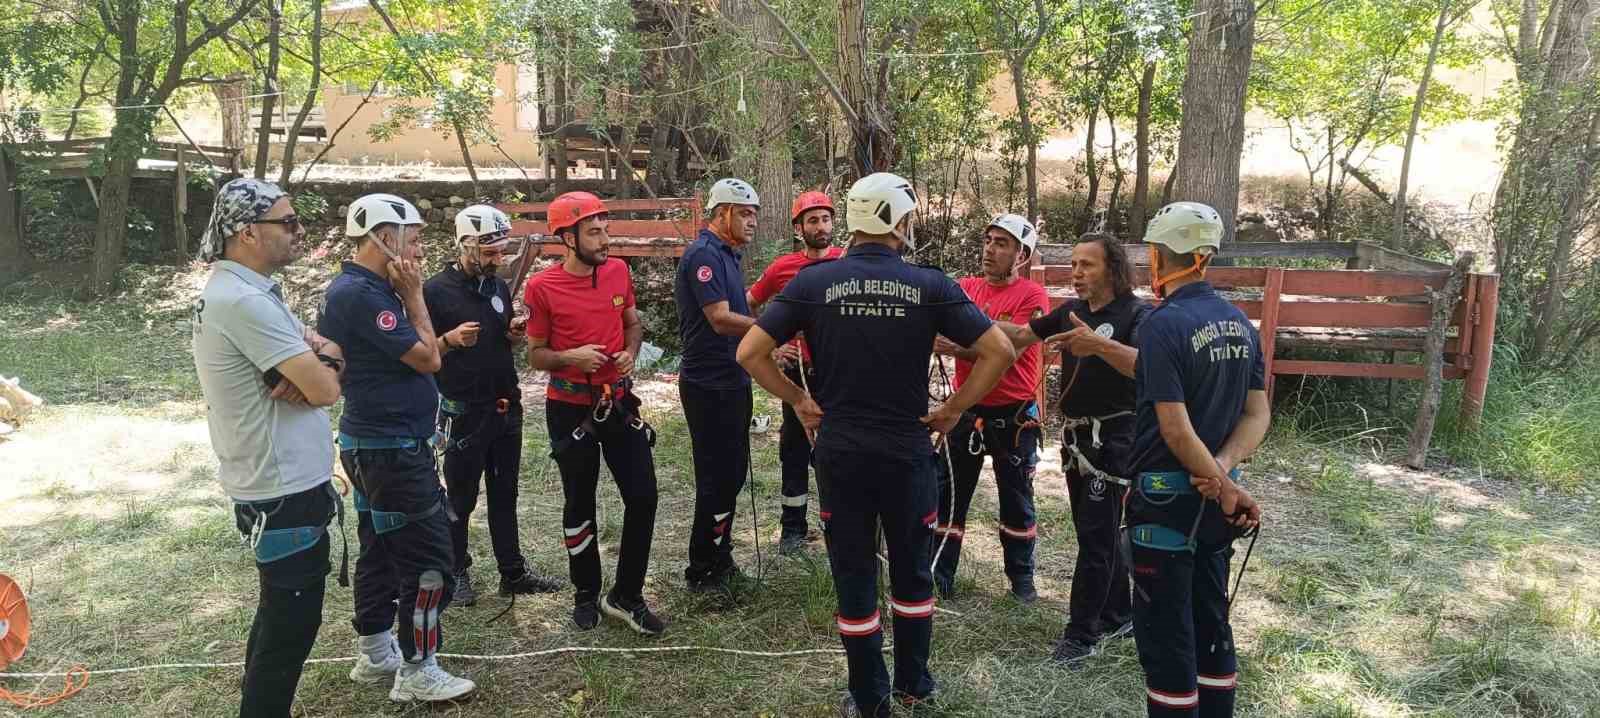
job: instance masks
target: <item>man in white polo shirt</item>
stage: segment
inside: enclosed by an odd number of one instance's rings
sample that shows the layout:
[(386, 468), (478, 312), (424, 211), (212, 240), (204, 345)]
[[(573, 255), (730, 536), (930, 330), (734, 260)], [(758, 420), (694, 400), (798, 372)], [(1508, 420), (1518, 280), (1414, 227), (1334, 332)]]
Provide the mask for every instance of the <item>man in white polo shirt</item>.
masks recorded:
[[(295, 243), (305, 235), (287, 195), (273, 184), (238, 178), (222, 187), (202, 245), (202, 259), (213, 264), (210, 278), (192, 310), (193, 358), (206, 401), (210, 438), (219, 460), (218, 479), (233, 503), (237, 526), (252, 547), (260, 579), (260, 599), (247, 644), (239, 716), (287, 718), (305, 660), (319, 631), (330, 550), (327, 526), (343, 509), (331, 483), (334, 448), (327, 407), (338, 401), (343, 363), (341, 347), (309, 330), (291, 313), (271, 275), (296, 259)], [(349, 584), (341, 566), (340, 585)]]

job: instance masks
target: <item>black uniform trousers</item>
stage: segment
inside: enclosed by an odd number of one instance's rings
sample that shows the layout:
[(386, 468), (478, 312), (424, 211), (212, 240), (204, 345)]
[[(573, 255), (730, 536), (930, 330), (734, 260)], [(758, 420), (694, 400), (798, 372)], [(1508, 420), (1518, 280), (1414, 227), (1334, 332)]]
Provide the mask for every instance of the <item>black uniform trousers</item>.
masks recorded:
[(679, 392), (691, 440), (696, 489), (693, 520), (688, 548), (689, 564), (685, 572), (686, 580), (693, 582), (712, 580), (734, 570), (731, 537), (738, 494), (745, 484), (749, 466), (750, 426), (753, 408), (752, 388), (714, 389), (680, 381)]
[[(1237, 677), (1237, 658), (1227, 614), (1227, 585), (1233, 551), (1231, 543), (1213, 544), (1199, 541), (1193, 550), (1150, 548), (1134, 540), (1131, 544), (1135, 635), (1147, 686), (1147, 706), (1149, 718), (1225, 718), (1233, 715)], [(1201, 508), (1197, 494), (1177, 497), (1167, 508), (1169, 516), (1180, 517)], [(1186, 535), (1192, 527), (1176, 520), (1167, 522), (1168, 528)], [(1128, 523), (1137, 527), (1141, 517), (1132, 514)]]
[(555, 459), (563, 482), (563, 542), (569, 557), (569, 575), (575, 587), (575, 603), (582, 604), (598, 599), (602, 581), (596, 520), (596, 495), (602, 455), (620, 492), (624, 507), (622, 541), (618, 552), (614, 591), (618, 597), (631, 600), (641, 597), (653, 539), (658, 496), (649, 428), (614, 407), (606, 421), (593, 424), (594, 436), (579, 428), (592, 414), (592, 407), (547, 398), (546, 417)]
[[(1118, 547), (1123, 510), (1124, 487), (1080, 471), (1075, 456), (1064, 448), (1062, 459), (1078, 547), (1069, 603), (1069, 621), (1063, 637), (1087, 645), (1095, 644), (1103, 635), (1119, 628), (1132, 619), (1132, 611), (1128, 567), (1124, 564)], [(1103, 471), (1121, 465), (1112, 452), (1126, 449), (1126, 443), (1106, 443), (1099, 449), (1093, 449), (1089, 426), (1076, 428), (1079, 449), (1092, 464)], [(1064, 444), (1071, 441), (1073, 437), (1064, 437)]]
[[(314, 546), (267, 563), (257, 562), (260, 596), (247, 641), (239, 716), (243, 718), (288, 718), (304, 663), (312, 649), (321, 624), (326, 578), (329, 571), (330, 537), (325, 532)], [(240, 532), (249, 535), (259, 514), (268, 514), (265, 531), (309, 526), (326, 527), (336, 514), (336, 498), (326, 483), (301, 492), (268, 501), (235, 504), (235, 521)]]
[[(927, 698), (937, 689), (929, 670), (934, 602), (929, 547), (937, 512), (934, 506), (937, 492), (933, 453), (911, 456), (818, 449), (816, 456), (822, 525), (829, 541), (830, 558), (838, 602), (837, 624), (847, 659), (849, 690), (863, 716), (890, 716), (890, 690), (914, 698)], [(894, 672), (892, 685), (882, 657), (882, 623), (878, 607), (877, 533), (881, 529), (888, 553), (891, 593), (890, 606), (894, 616)]]
[[(951, 433), (947, 444), (950, 457), (949, 467), (940, 459), (936, 470), (940, 478), (938, 506), (939, 519), (934, 541), (945, 543), (935, 570), (945, 581), (953, 580), (958, 567), (967, 517), (986, 455), (991, 457), (997, 485), (1000, 520), (999, 532), (1006, 576), (1031, 576), (1034, 571), (1034, 551), (1037, 535), (1033, 482), (1038, 461), (1037, 450), (1041, 430), (1037, 427), (1019, 428), (1015, 421), (1027, 404), (1015, 404), (1001, 407), (973, 407), (971, 414), (984, 420), (985, 428), (977, 434), (975, 422), (965, 418)], [(948, 475), (953, 467), (953, 482)]]
[(477, 504), (480, 492), (480, 477), (487, 497), (487, 520), (491, 543), (499, 574), (503, 580), (515, 580), (526, 573), (526, 561), (520, 549), (517, 518), (523, 413), (520, 403), (512, 401), (504, 413), (499, 413), (493, 403), (471, 406), (462, 415), (440, 414), (448, 428), (446, 448), (443, 457), (443, 471), (449, 500), (455, 515), (450, 525), (455, 573), (464, 573), (474, 563), (468, 548), (469, 519)]
[[(787, 536), (805, 536), (808, 530), (807, 509), (807, 497), (809, 493), (812, 445), (806, 434), (805, 428), (791, 405), (784, 403), (782, 409), (782, 422), (780, 427), (779, 454), (781, 469), (782, 535)], [(816, 375), (808, 369), (804, 385), (798, 366), (784, 370), (787, 377), (798, 386), (810, 386), (813, 396), (816, 389)]]
[[(425, 444), (413, 448), (341, 450), (341, 464), (370, 511), (358, 506), (358, 536), (360, 548), (354, 575), (355, 630), (361, 637), (386, 631), (398, 621), (398, 641), (405, 660), (415, 662), (427, 657), (416, 643), (417, 617), (423, 618), (423, 631), (434, 630), (434, 649), (443, 646), (443, 633), (437, 619), (451, 601), (454, 588), (452, 548), (445, 494), (439, 483), (432, 449)], [(394, 512), (409, 515), (404, 525), (380, 534), (375, 526), (372, 511)], [(423, 597), (438, 602), (430, 606), (416, 606), (423, 578), (442, 581), (442, 587)]]

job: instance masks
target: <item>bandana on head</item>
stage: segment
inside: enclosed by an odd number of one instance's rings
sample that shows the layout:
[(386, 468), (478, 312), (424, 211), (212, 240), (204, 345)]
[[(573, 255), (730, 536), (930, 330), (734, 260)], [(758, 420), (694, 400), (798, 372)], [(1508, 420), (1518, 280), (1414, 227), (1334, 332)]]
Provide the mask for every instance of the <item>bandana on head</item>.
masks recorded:
[(200, 258), (206, 262), (211, 262), (222, 256), (226, 240), (243, 230), (248, 225), (262, 218), (270, 209), (276, 201), (287, 194), (274, 184), (250, 178), (240, 178), (228, 182), (218, 191), (214, 208), (200, 246)]

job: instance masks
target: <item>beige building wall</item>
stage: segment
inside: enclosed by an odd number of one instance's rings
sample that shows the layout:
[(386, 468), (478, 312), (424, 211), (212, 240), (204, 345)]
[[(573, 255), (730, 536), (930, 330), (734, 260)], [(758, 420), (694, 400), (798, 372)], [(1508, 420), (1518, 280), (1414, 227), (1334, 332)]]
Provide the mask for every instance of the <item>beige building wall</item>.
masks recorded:
[[(447, 123), (441, 120), (428, 127), (412, 126), (385, 141), (375, 141), (367, 132), (372, 126), (381, 122), (392, 109), (405, 103), (426, 105), (417, 101), (378, 95), (362, 107), (366, 88), (336, 87), (327, 91), (324, 106), (325, 123), (330, 132), (350, 118), (350, 123), (340, 134), (328, 156), (332, 160), (353, 163), (409, 163), (430, 162), (452, 166), (462, 165), (457, 139)], [(492, 118), (501, 147), (516, 163), (534, 173), (542, 168), (543, 156), (537, 137), (537, 115), (531, 98), (536, 95), (536, 74), (531, 66), (501, 65), (496, 72), (497, 98), (493, 105)], [(510, 166), (511, 162), (491, 145), (469, 145), (474, 163), (480, 166)]]

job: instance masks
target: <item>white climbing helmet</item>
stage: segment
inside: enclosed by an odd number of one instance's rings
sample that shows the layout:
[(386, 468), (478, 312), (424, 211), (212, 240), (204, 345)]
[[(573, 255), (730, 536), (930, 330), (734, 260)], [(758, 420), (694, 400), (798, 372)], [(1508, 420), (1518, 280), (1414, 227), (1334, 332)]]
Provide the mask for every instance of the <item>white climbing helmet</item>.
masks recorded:
[(494, 244), (503, 241), (509, 237), (511, 226), (509, 215), (490, 205), (481, 204), (466, 207), (455, 217), (456, 236), (458, 240), (467, 239), (477, 240), (481, 244)]
[(405, 226), (414, 226), (424, 224), (420, 211), (408, 201), (392, 194), (379, 193), (362, 196), (350, 205), (347, 214), (345, 234), (350, 237), (363, 237), (371, 233), (373, 228), (385, 224), (395, 224)]
[(1034, 225), (1021, 215), (1011, 213), (996, 215), (986, 228), (999, 228), (1009, 234), (1032, 254), (1036, 249), (1038, 241), (1038, 233)]
[(1176, 254), (1213, 254), (1220, 248), (1224, 227), (1221, 217), (1214, 208), (1198, 202), (1178, 201), (1167, 205), (1157, 212), (1147, 226), (1144, 242), (1163, 245)]
[(707, 211), (713, 210), (722, 204), (755, 206), (759, 208), (760, 204), (759, 198), (752, 186), (741, 180), (733, 178), (723, 178), (712, 185), (706, 206)]
[[(897, 234), (895, 228), (905, 216), (917, 208), (917, 198), (914, 190), (907, 180), (891, 173), (879, 172), (864, 177), (854, 183), (848, 191), (846, 217), (848, 226), (851, 231), (877, 235), (888, 234)], [(915, 249), (915, 233), (909, 232), (899, 238), (904, 241), (909, 249)]]

